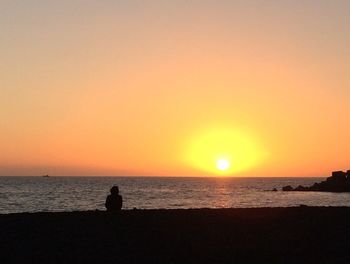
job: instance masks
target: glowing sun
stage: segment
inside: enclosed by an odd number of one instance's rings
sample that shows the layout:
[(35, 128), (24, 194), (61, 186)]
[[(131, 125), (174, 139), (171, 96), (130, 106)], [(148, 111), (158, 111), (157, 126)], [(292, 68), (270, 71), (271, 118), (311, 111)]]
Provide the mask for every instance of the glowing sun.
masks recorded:
[(218, 159), (220, 160), (217, 160), (216, 166), (218, 170), (224, 171), (230, 168), (230, 164), (228, 160), (222, 159)]
[(255, 138), (255, 137), (246, 132), (235, 129), (209, 129), (209, 130), (194, 137), (188, 147), (186, 158), (189, 165), (204, 172), (208, 172), (212, 175), (225, 175), (229, 176), (238, 175), (242, 172), (250, 169), (260, 163), (264, 156), (264, 152)]

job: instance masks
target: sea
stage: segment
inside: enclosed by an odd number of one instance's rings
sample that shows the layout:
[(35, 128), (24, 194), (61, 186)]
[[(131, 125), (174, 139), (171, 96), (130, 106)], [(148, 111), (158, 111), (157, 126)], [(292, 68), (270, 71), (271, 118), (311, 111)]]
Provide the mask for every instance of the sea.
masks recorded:
[[(282, 187), (288, 185), (295, 187), (299, 185), (309, 186), (316, 182), (320, 182), (326, 178), (223, 178), (207, 177), (203, 178), (193, 177), (0, 177), (0, 214), (28, 212), (50, 212), (96, 210), (105, 210), (104, 203), (111, 187), (115, 185), (119, 185), (120, 193), (123, 197), (123, 209), (177, 209), (200, 208), (241, 208), (264, 207), (288, 207), (304, 205), (311, 206), (350, 206), (350, 193), (304, 192), (281, 192)], [(272, 191), (275, 187), (278, 191)]]

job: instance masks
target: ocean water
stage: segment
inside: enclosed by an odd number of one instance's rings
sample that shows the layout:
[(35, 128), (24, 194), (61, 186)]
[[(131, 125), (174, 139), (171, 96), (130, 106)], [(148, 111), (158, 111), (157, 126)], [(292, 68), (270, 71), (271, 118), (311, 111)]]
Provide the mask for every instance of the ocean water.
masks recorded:
[(295, 186), (302, 185), (309, 186), (326, 178), (205, 178), (159, 177), (51, 177), (47, 178), (41, 177), (0, 177), (0, 214), (24, 212), (57, 211), (105, 210), (104, 205), (105, 200), (111, 186), (118, 185), (124, 201), (124, 208), (152, 209), (163, 208), (169, 209), (180, 208), (219, 208), (276, 207), (285, 207), (302, 205), (317, 206), (350, 206), (350, 193), (300, 192), (272, 192), (273, 187), (279, 190), (284, 186), (289, 185)]

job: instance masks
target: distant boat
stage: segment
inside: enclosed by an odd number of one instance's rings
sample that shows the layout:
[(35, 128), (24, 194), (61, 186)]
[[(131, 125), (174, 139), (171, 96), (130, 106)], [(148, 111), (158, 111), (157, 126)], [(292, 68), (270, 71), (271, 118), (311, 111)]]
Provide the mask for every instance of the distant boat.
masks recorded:
[(48, 175), (44, 175), (41, 177), (51, 177)]

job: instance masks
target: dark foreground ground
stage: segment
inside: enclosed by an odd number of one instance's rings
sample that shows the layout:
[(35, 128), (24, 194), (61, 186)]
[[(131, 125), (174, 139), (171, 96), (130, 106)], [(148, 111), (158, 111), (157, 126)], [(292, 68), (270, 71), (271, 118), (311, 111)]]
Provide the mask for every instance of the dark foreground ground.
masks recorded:
[(224, 209), (175, 210), (143, 210), (123, 211), (118, 215), (111, 215), (104, 212), (32, 213), (0, 215), (0, 263), (350, 263), (350, 208), (298, 207), (296, 208)]

